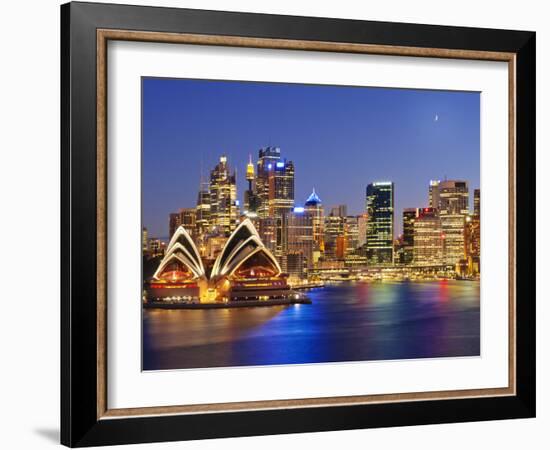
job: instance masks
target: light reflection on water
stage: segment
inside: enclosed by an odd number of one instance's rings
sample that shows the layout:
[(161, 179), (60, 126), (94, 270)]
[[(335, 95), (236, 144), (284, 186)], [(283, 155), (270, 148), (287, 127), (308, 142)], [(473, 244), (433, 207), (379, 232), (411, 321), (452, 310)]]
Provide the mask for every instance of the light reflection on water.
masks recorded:
[(143, 370), (238, 366), (399, 359), (480, 355), (480, 317), (479, 282), (467, 281), (443, 281), (438, 282), (390, 283), (348, 283), (312, 290), (307, 293), (314, 304), (302, 305), (201, 310), (143, 310)]

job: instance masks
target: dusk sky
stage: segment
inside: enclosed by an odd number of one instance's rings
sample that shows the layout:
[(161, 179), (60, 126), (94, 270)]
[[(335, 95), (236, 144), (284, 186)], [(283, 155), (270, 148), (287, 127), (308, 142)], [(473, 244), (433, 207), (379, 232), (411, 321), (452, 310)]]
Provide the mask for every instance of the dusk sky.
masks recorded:
[(143, 78), (142, 189), (142, 217), (151, 237), (168, 237), (168, 214), (184, 207), (195, 207), (202, 165), (205, 179), (222, 154), (227, 154), (230, 165), (237, 168), (238, 198), (242, 205), (246, 181), (244, 177), (249, 153), (256, 163), (259, 148), (269, 145), (281, 147), (281, 155), (295, 163), (295, 205), (302, 206), (314, 186), (326, 211), (333, 205), (346, 204), (350, 215), (364, 213), (366, 185), (374, 181), (393, 181), (395, 185), (395, 233), (401, 233), (402, 208), (427, 206), (429, 180), (434, 179), (463, 179), (469, 181), (471, 209), (473, 189), (480, 187), (480, 93), (442, 91), (227, 81)]

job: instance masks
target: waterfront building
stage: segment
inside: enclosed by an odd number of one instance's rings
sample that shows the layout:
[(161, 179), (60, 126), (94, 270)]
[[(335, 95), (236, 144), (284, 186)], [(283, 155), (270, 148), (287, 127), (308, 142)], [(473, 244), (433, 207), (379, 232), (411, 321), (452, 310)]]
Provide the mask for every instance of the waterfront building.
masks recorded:
[(405, 208), (403, 211), (403, 227), (402, 246), (403, 244), (402, 253), (402, 257), (399, 263), (406, 264), (412, 264), (414, 257), (414, 223), (418, 212), (418, 208)]
[(289, 298), (294, 294), (290, 289), (287, 283), (287, 276), (282, 271), (280, 264), (271, 252), (266, 248), (253, 224), (249, 219), (244, 219), (230, 236), (221, 252), (218, 256), (211, 271), (208, 293), (201, 297), (201, 301), (219, 301), (266, 300), (272, 298)]
[(312, 217), (313, 229), (313, 239), (316, 245), (316, 249), (322, 254), (325, 250), (324, 239), (324, 209), (322, 205), (322, 201), (316, 193), (314, 187), (312, 192), (305, 202), (304, 210), (306, 214), (310, 215)]
[(384, 265), (393, 263), (393, 242), (394, 220), (394, 186), (393, 182), (375, 182), (368, 185), (366, 191), (366, 208), (368, 216), (367, 229), (366, 255), (370, 265)]
[(465, 241), (464, 237), (465, 231), (466, 216), (462, 214), (440, 214), (441, 227), (443, 239), (444, 262), (449, 265), (456, 266), (461, 260), (465, 258)]
[(443, 236), (439, 214), (436, 208), (428, 207), (430, 208), (420, 208), (414, 221), (414, 234), (413, 261), (415, 265), (441, 265), (443, 262)]
[(308, 263), (306, 258), (302, 252), (292, 253), (294, 252), (290, 252), (285, 255), (285, 266), (284, 271), (288, 274), (290, 282), (298, 282), (307, 279), (308, 267)]
[(218, 229), (227, 233), (231, 232), (237, 227), (238, 207), (236, 181), (236, 173), (231, 171), (225, 155), (222, 155), (218, 163), (210, 173), (210, 184), (209, 188), (210, 194), (210, 227)]
[(480, 273), (480, 215), (474, 215), (466, 217), (465, 236), (465, 250), (467, 266), (467, 275), (476, 275)]

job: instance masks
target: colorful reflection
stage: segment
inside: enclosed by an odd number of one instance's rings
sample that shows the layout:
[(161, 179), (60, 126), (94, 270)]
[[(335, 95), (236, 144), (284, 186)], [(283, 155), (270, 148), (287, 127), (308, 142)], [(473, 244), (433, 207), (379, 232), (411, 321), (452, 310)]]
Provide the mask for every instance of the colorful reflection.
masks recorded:
[(313, 305), (246, 308), (219, 310), (145, 310), (143, 317), (143, 370), (269, 365), (443, 357), (476, 356), (480, 354), (480, 306), (479, 281), (448, 281), (444, 282), (386, 283), (345, 283), (307, 291)]

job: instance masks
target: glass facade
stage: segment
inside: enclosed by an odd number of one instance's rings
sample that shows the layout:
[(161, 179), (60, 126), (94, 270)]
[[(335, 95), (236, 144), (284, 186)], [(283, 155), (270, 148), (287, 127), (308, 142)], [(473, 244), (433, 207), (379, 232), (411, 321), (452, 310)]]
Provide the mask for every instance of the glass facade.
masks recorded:
[(393, 182), (375, 182), (368, 185), (366, 191), (366, 210), (368, 215), (367, 228), (366, 254), (369, 265), (384, 265), (393, 263), (393, 243), (394, 221), (394, 186)]

